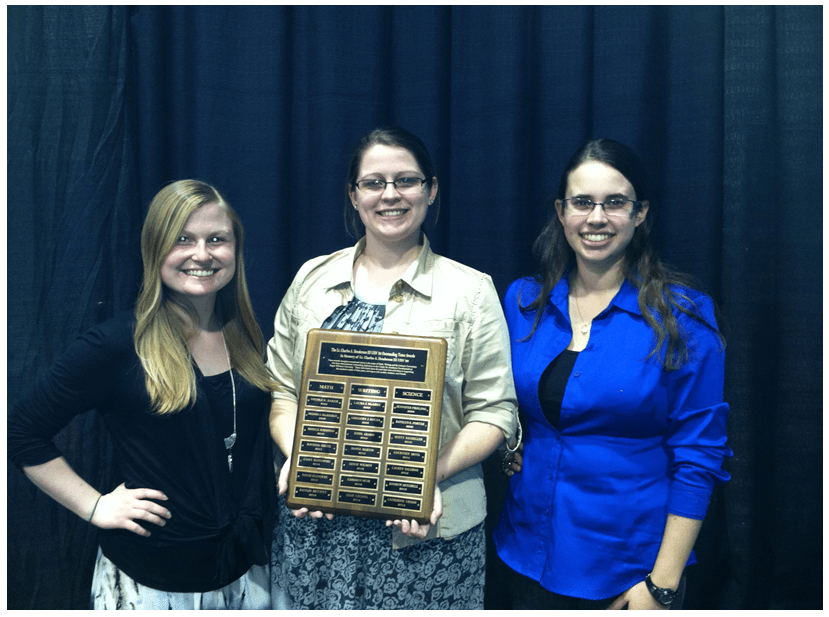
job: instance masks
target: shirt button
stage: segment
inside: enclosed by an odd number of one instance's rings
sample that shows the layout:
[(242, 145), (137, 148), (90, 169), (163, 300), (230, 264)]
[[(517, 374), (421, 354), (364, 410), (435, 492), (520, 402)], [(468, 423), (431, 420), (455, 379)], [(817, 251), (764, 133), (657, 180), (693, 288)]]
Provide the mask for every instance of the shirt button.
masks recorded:
[(578, 372), (574, 372), (573, 375), (574, 377), (578, 378), (580, 375), (580, 373)]

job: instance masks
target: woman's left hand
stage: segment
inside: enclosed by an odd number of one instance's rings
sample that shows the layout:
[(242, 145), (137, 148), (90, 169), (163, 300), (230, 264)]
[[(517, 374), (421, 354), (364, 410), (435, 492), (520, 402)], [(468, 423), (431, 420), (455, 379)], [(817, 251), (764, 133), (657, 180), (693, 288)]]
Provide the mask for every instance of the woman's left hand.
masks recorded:
[(442, 514), (443, 507), (441, 494), (439, 488), (435, 485), (435, 490), (432, 513), (430, 517), (430, 523), (421, 524), (414, 520), (387, 520), (385, 525), (389, 526), (393, 525), (399, 529), (406, 535), (418, 539), (423, 539), (429, 532), (431, 525), (436, 524)]
[(666, 608), (659, 604), (652, 596), (648, 590), (644, 580), (622, 594), (609, 606), (607, 610), (618, 610), (622, 609), (633, 610), (666, 610)]

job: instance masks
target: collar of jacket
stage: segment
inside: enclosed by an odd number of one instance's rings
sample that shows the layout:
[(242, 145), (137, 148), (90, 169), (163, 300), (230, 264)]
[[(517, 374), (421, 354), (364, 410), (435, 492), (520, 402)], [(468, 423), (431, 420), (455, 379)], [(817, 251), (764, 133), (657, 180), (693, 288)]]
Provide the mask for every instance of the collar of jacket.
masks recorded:
[[(431, 250), (428, 238), (422, 234), (422, 246), (417, 258), (406, 271), (400, 279), (402, 283), (419, 294), (427, 298), (431, 298), (433, 290), (433, 280), (435, 257)], [(344, 251), (349, 258), (339, 260), (319, 282), (327, 289), (347, 287), (353, 285), (353, 265), (357, 258), (365, 249), (365, 236), (359, 240), (355, 246)]]

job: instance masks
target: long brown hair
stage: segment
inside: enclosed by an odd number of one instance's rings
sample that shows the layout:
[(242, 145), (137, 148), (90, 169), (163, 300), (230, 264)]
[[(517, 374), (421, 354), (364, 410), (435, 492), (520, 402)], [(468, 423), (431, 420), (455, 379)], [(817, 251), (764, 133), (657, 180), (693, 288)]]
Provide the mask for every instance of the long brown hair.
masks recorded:
[(187, 343), (189, 334), (183, 313), (189, 316), (194, 323), (198, 320), (194, 307), (178, 294), (170, 294), (161, 280), (161, 266), (173, 247), (188, 217), (198, 208), (214, 202), (226, 212), (232, 224), (235, 241), (236, 268), (232, 282), (217, 292), (216, 313), (222, 325), (232, 366), (244, 379), (261, 390), (270, 391), (276, 387), (263, 362), (264, 343), (261, 331), (255, 319), (247, 287), (243, 258), (244, 236), (241, 222), (235, 212), (215, 188), (198, 180), (182, 180), (167, 185), (152, 200), (142, 229), (141, 248), (144, 270), (142, 288), (136, 303), (135, 348), (144, 368), (146, 385), (155, 411), (160, 414), (173, 413), (183, 409), (196, 401), (196, 379)]
[[(650, 242), (650, 220), (648, 216), (636, 229), (625, 253), (622, 270), (625, 277), (638, 291), (638, 304), (644, 318), (654, 332), (655, 342), (649, 358), (659, 353), (664, 343), (668, 343), (662, 364), (666, 371), (679, 369), (688, 359), (687, 343), (678, 325), (673, 309), (677, 309), (716, 332), (724, 346), (725, 340), (716, 327), (701, 316), (695, 303), (683, 292), (682, 288), (698, 287), (691, 278), (673, 270), (659, 258)], [(554, 212), (534, 243), (533, 250), (540, 262), (540, 272), (537, 278), (540, 285), (540, 293), (525, 306), (519, 303), (521, 310), (535, 310), (535, 320), (528, 338), (532, 336), (541, 321), (552, 290), (568, 270), (574, 259), (574, 252), (567, 242), (561, 222)], [(650, 201), (650, 193), (643, 165), (634, 152), (624, 144), (608, 139), (598, 139), (587, 143), (570, 158), (562, 174), (557, 192), (552, 201), (565, 198), (569, 174), (583, 163), (589, 161), (599, 161), (616, 169), (632, 184), (638, 201)], [(638, 210), (634, 209), (630, 216), (636, 216)]]

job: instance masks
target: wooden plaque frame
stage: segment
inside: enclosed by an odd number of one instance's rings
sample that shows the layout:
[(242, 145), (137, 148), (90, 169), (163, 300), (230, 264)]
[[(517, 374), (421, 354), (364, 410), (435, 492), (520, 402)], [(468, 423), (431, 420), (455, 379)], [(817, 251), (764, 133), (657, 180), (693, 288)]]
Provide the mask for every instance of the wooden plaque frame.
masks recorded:
[(304, 507), (325, 512), (391, 520), (408, 518), (427, 523), (432, 511), (447, 345), (443, 338), (333, 330), (311, 329), (308, 334), (301, 384), (286, 503), (291, 510)]

